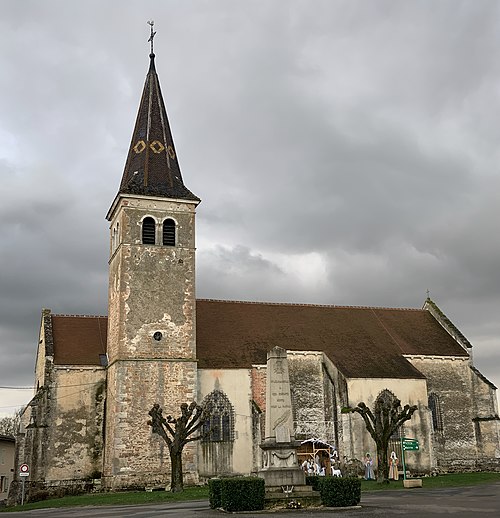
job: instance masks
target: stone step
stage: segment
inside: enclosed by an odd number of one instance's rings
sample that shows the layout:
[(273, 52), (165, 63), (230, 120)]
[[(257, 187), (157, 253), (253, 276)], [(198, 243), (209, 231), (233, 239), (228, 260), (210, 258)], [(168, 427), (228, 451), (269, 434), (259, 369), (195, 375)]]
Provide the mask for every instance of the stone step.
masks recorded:
[[(293, 486), (293, 490), (291, 494), (298, 493), (304, 495), (310, 495), (314, 493), (320, 493), (313, 491), (312, 486), (306, 485), (296, 485), (298, 486)], [(273, 494), (278, 493), (282, 495), (286, 495), (282, 488), (287, 486), (268, 486), (265, 488), (266, 494)]]

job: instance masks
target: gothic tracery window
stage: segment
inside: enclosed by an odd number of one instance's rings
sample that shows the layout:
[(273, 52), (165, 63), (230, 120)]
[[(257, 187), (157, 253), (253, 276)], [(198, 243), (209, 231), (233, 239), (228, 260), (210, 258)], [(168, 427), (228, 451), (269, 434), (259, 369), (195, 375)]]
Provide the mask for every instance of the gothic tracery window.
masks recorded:
[(225, 393), (220, 390), (214, 390), (204, 398), (202, 405), (206, 410), (208, 417), (202, 427), (203, 442), (229, 442), (234, 440), (234, 410), (232, 405)]

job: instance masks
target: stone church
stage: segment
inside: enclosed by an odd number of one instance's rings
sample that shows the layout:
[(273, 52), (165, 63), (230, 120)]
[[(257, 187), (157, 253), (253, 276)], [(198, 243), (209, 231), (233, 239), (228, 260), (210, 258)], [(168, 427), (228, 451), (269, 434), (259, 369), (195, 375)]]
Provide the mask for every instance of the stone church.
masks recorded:
[(368, 451), (375, 455), (375, 446), (358, 414), (341, 414), (341, 408), (363, 401), (372, 408), (378, 397), (397, 397), (403, 404), (418, 405), (418, 410), (399, 435), (419, 439), (420, 450), (407, 455), (408, 467), (415, 472), (500, 469), (500, 425), (495, 386), (474, 367), (470, 343), (429, 297), (421, 308), (358, 307), (197, 299), (195, 289), (195, 215), (200, 199), (185, 187), (155, 66), (155, 55), (151, 53), (149, 67), (121, 183), (106, 216), (110, 227), (109, 266), (109, 304), (107, 316), (53, 314), (48, 308), (42, 311), (35, 372), (36, 394), (24, 410), (22, 427), (17, 440), (17, 463), (29, 463), (31, 480), (42, 486), (78, 485), (97, 478), (105, 489), (157, 487), (168, 485), (170, 460), (166, 445), (147, 424), (150, 407), (158, 402), (166, 414), (177, 415), (181, 403), (194, 401), (211, 407), (211, 423), (217, 432), (186, 446), (183, 461), (186, 483), (197, 483), (217, 475), (249, 474), (258, 470), (262, 461), (260, 445), (265, 418), (266, 352), (277, 346), (287, 351), (290, 376), (295, 438), (303, 440), (315, 438), (335, 447), (340, 460), (361, 459)]

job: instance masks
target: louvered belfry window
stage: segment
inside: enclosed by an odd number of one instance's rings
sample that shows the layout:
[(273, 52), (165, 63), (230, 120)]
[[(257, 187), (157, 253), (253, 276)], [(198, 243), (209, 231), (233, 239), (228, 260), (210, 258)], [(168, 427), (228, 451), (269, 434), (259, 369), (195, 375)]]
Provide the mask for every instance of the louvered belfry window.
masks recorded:
[(163, 223), (163, 246), (175, 246), (176, 242), (175, 229), (175, 222), (171, 219), (166, 219)]
[(154, 219), (150, 217), (146, 217), (143, 221), (142, 226), (142, 244), (155, 244), (155, 223)]

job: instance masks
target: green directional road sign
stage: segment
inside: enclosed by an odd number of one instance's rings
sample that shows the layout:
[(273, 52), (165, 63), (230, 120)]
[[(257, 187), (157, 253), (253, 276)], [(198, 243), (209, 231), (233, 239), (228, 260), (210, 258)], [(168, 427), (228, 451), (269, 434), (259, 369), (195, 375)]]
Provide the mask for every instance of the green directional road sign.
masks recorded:
[(403, 438), (402, 441), (402, 446), (403, 450), (410, 451), (415, 451), (419, 450), (419, 442), (417, 439), (407, 438)]
[(404, 480), (406, 480), (406, 470), (405, 455), (405, 451), (419, 451), (419, 442), (417, 439), (413, 438), (402, 437), (401, 439), (402, 457)]

